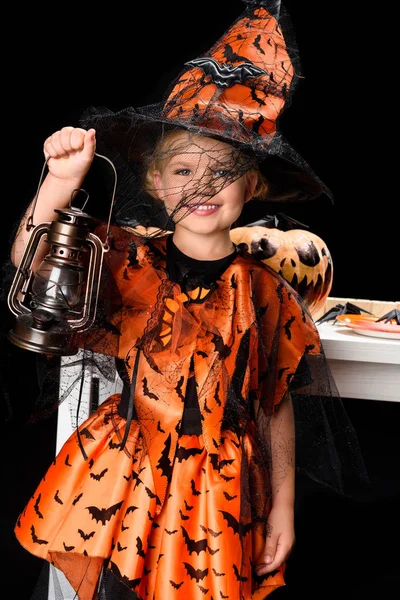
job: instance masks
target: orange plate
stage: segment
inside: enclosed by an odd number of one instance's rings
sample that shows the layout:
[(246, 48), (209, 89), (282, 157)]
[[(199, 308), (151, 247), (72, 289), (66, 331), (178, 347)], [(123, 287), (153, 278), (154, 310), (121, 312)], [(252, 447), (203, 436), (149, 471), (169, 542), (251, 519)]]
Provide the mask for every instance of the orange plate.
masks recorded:
[(337, 321), (344, 325), (356, 323), (365, 322), (375, 322), (379, 317), (373, 315), (363, 314), (344, 314), (336, 317)]

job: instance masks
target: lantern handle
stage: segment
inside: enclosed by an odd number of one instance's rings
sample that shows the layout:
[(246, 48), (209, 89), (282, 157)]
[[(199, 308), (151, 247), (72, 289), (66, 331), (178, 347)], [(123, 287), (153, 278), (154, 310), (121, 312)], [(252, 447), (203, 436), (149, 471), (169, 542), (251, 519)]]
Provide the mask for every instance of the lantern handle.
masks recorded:
[(69, 208), (72, 208), (72, 201), (75, 193), (76, 191), (76, 196), (78, 192), (84, 193), (86, 196), (85, 203), (84, 201), (83, 205), (80, 210), (83, 211), (84, 211), (87, 203), (89, 199), (89, 193), (85, 190), (82, 188), (76, 188), (72, 191), (69, 204)]
[[(114, 206), (117, 182), (117, 173), (114, 165), (110, 159), (103, 155), (96, 152), (94, 152), (94, 155), (107, 161), (111, 166), (113, 170), (114, 174), (114, 184), (109, 214), (107, 223), (106, 238), (104, 242), (104, 246), (105, 250), (109, 250), (109, 233), (111, 224), (111, 220), (112, 212)], [(27, 220), (26, 226), (26, 230), (29, 231), (35, 226), (33, 222), (33, 217), (36, 207), (37, 201), (39, 194), (40, 188), (42, 184), (45, 171), (48, 162), (51, 157), (49, 155), (44, 162), (38, 184), (36, 193), (34, 199), (31, 213)], [(85, 190), (80, 190), (85, 192), (87, 196), (84, 206), (85, 207), (89, 198), (89, 196)], [(74, 189), (71, 195), (70, 205), (71, 207), (72, 195), (79, 189)]]

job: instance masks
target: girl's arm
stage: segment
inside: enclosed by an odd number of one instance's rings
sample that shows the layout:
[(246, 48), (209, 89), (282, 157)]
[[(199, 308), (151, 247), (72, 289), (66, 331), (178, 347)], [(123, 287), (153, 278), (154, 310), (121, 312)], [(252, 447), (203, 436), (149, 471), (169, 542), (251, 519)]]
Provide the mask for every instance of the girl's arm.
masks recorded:
[(289, 391), (284, 398), (271, 418), (272, 482), (272, 508), (268, 518), (268, 533), (263, 556), (259, 559), (256, 569), (259, 575), (273, 571), (283, 564), (287, 559), (293, 547), (295, 539), (294, 528), (295, 471), (295, 434), (292, 404)]
[(288, 391), (285, 396), (272, 416), (270, 425), (271, 429), (272, 469), (272, 507), (281, 506), (287, 506), (292, 509), (294, 508), (295, 478), (295, 431), (294, 418), (291, 397)]
[[(44, 144), (44, 156), (49, 159), (47, 163), (48, 172), (40, 188), (33, 217), (35, 225), (39, 223), (54, 221), (54, 209), (64, 208), (69, 205), (73, 191), (80, 187), (93, 161), (96, 143), (95, 138), (95, 131), (91, 129), (87, 131), (80, 128), (64, 127), (47, 138)], [(32, 201), (20, 222), (11, 250), (11, 258), (14, 265), (18, 267), (31, 232), (26, 230), (26, 223), (32, 212), (33, 205)], [(37, 268), (48, 251), (43, 239), (32, 265), (33, 271)]]

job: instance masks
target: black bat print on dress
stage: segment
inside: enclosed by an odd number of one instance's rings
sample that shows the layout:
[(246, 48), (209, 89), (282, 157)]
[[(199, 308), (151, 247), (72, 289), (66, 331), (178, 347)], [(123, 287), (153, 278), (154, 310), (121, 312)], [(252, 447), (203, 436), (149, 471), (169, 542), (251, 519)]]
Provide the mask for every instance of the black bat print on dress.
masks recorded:
[(205, 399), (204, 405), (204, 409), (207, 413), (211, 414), (212, 410), (208, 407), (207, 403), (207, 399)]
[(72, 503), (74, 505), (76, 505), (78, 501), (82, 498), (83, 494), (84, 493), (81, 493), (77, 496), (76, 496)]
[(165, 433), (165, 431), (163, 428), (162, 430), (161, 423), (162, 422), (158, 421), (157, 426), (157, 431), (162, 432), (160, 433)]
[(201, 525), (200, 526), (200, 527), (204, 532), (209, 533), (214, 537), (217, 537), (222, 534), (222, 531), (218, 532), (213, 531), (211, 528), (206, 528), (205, 526)]
[(209, 589), (204, 588), (204, 587), (199, 584), (198, 583), (198, 588), (204, 593), (202, 594), (206, 594), (208, 593)]
[(229, 495), (229, 493), (225, 491), (223, 491), (223, 493), (227, 500), (230, 501), (235, 500), (233, 499), (237, 498), (237, 494), (233, 496)]
[(283, 328), (288, 339), (289, 340), (291, 340), (292, 335), (290, 327), (295, 320), (297, 318), (293, 316), (284, 324)]
[(146, 468), (144, 467), (140, 469), (139, 473), (135, 472), (137, 471), (132, 470), (132, 479), (136, 481), (135, 488), (141, 483), (143, 483), (143, 482), (139, 477), (140, 473)]
[(208, 573), (208, 567), (203, 570), (199, 569), (195, 569), (193, 566), (186, 562), (183, 562), (183, 566), (184, 565), (188, 575), (191, 577), (189, 578), (195, 579), (197, 583), (198, 582), (204, 579), (204, 578)]
[(147, 383), (147, 379), (145, 376), (142, 381), (143, 385), (143, 393), (150, 398), (154, 399), (155, 400), (159, 400), (159, 398), (157, 395), (150, 391), (150, 390)]
[(63, 505), (63, 503), (61, 499), (58, 494), (59, 490), (57, 490), (54, 496), (54, 500), (59, 504)]
[(226, 476), (222, 473), (220, 473), (220, 477), (226, 481), (228, 482), (229, 481), (235, 479), (235, 476)]
[(143, 543), (140, 537), (139, 536), (136, 538), (136, 542), (137, 554), (143, 558), (145, 558), (145, 553), (143, 549)]
[(63, 546), (65, 551), (68, 552), (70, 552), (75, 549), (75, 546), (67, 546), (64, 541), (63, 544)]
[(120, 552), (125, 550), (129, 547), (127, 546), (122, 546), (118, 540), (117, 542), (117, 551)]
[(190, 555), (194, 552), (196, 552), (198, 556), (202, 551), (205, 552), (208, 546), (207, 542), (208, 542), (207, 538), (200, 540), (196, 541), (190, 538), (185, 528), (182, 525), (181, 527), (183, 535), (188, 551)]
[(88, 534), (85, 533), (82, 529), (78, 529), (78, 532), (80, 535), (85, 541), (89, 539), (95, 535), (95, 531), (93, 531)]
[(131, 505), (133, 506), (129, 506), (126, 510), (124, 518), (129, 514), (132, 512), (133, 512), (138, 509), (138, 508), (139, 507)]
[(180, 462), (184, 461), (182, 460), (187, 460), (190, 456), (194, 456), (195, 455), (200, 454), (203, 452), (204, 448), (186, 448), (181, 446), (177, 446), (176, 455), (177, 460)]
[(169, 580), (170, 584), (176, 589), (178, 589), (182, 586), (184, 582), (183, 581), (178, 584), (171, 580)]
[(37, 514), (40, 519), (42, 519), (44, 518), (42, 514), (39, 509), (39, 505), (41, 497), (41, 494), (39, 493), (34, 505), (34, 509), (36, 514)]
[(148, 548), (151, 549), (155, 549), (156, 547), (155, 545), (151, 545), (150, 542), (150, 536), (149, 534), (147, 538)]
[(235, 459), (226, 459), (219, 461), (218, 460), (218, 454), (214, 453), (209, 453), (210, 461), (214, 469), (218, 471), (219, 472), (224, 466), (229, 465), (233, 463)]
[(189, 505), (185, 499), (184, 498), (184, 502), (186, 511), (189, 511), (193, 509), (194, 507), (193, 505)]
[(94, 479), (95, 480), (100, 481), (105, 474), (107, 473), (108, 469), (109, 468), (106, 468), (98, 474), (92, 473), (90, 473), (90, 477)]
[(244, 576), (241, 576), (239, 572), (238, 568), (234, 563), (233, 565), (233, 569), (236, 577), (238, 581), (240, 581), (244, 582), (248, 580), (248, 578)]
[(226, 511), (220, 510), (220, 511), (227, 522), (228, 526), (232, 528), (234, 532), (238, 534), (241, 537), (247, 534), (251, 530), (252, 524), (251, 522), (244, 524), (240, 523), (232, 514)]
[(198, 496), (202, 493), (196, 489), (195, 484), (195, 482), (192, 478), (191, 482), (191, 486), (192, 494), (196, 496)]
[(104, 508), (100, 509), (95, 506), (90, 506), (86, 507), (92, 517), (97, 522), (101, 522), (104, 526), (117, 512), (121, 507), (124, 501), (120, 501), (120, 502), (113, 505), (108, 508)]
[(43, 539), (39, 539), (35, 532), (35, 529), (33, 525), (32, 525), (30, 529), (31, 531), (31, 535), (33, 542), (41, 545), (46, 544), (49, 542)]

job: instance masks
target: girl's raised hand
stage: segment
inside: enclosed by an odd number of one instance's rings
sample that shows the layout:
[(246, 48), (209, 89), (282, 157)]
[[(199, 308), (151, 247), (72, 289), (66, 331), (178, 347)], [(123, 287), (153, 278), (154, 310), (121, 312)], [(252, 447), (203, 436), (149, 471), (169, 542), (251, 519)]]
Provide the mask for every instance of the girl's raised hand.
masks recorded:
[(96, 145), (96, 134), (94, 129), (87, 130), (70, 126), (66, 126), (60, 130), (55, 132), (46, 139), (43, 147), (45, 158), (50, 157), (47, 163), (48, 170), (52, 176), (61, 180), (70, 181), (79, 185), (86, 175), (93, 161)]

